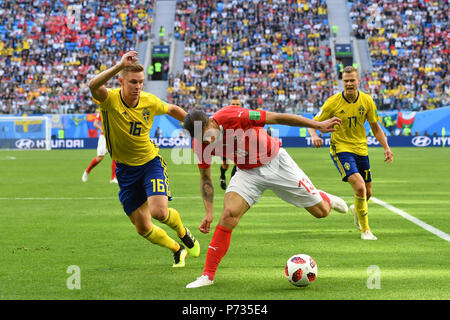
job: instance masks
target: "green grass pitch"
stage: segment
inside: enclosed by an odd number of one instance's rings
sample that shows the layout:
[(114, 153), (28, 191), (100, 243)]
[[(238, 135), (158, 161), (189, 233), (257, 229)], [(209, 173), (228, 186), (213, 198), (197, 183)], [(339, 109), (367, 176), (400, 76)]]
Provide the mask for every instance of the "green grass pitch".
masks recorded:
[[(171, 253), (142, 239), (123, 212), (117, 196), (119, 186), (109, 183), (111, 161), (108, 157), (91, 172), (88, 183), (81, 183), (81, 175), (95, 154), (95, 150), (0, 151), (0, 215), (1, 219), (0, 274), (0, 300), (44, 299), (83, 300), (88, 299), (203, 300), (348, 300), (433, 299), (446, 300), (450, 298), (450, 243), (372, 201), (369, 205), (369, 223), (379, 241), (363, 241), (354, 227), (352, 214), (343, 215), (333, 211), (326, 219), (315, 219), (307, 211), (285, 203), (268, 190), (256, 205), (246, 214), (233, 232), (230, 249), (218, 269), (214, 286), (196, 289), (185, 289), (185, 285), (201, 275), (211, 234), (201, 234), (197, 228), (205, 212), (200, 195), (198, 168), (194, 165), (172, 163), (171, 150), (160, 150), (168, 165), (168, 172), (174, 199), (169, 205), (178, 209), (184, 222), (198, 238), (203, 249), (200, 258), (187, 257), (185, 269), (171, 268), (173, 260)], [(450, 148), (394, 148), (395, 163), (384, 164), (382, 148), (370, 148), (370, 155), (373, 178), (373, 196), (448, 234), (450, 229)], [(351, 187), (341, 181), (326, 148), (318, 149), (287, 149), (316, 187), (341, 196), (350, 204), (353, 200)], [(287, 259), (295, 253), (307, 253), (318, 262), (318, 277), (312, 285), (302, 288), (293, 287), (284, 277), (284, 266)], [(216, 164), (212, 171), (215, 187), (215, 213), (214, 228), (220, 217), (224, 192), (220, 189), (218, 181), (219, 170)], [(73, 273), (68, 273), (69, 266), (78, 266), (81, 288), (70, 290), (67, 285)], [(156, 221), (174, 238), (174, 232)]]

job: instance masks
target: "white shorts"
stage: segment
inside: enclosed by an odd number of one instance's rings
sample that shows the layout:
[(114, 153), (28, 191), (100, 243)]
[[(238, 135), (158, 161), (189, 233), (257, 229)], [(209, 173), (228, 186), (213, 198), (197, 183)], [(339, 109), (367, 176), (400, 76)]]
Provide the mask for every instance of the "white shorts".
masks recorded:
[(225, 192), (237, 192), (247, 202), (250, 207), (258, 201), (262, 193), (267, 189), (271, 190), (279, 197), (285, 201), (299, 207), (308, 207), (313, 206), (322, 201), (322, 198), (308, 177), (298, 166), (285, 149), (280, 148), (278, 155), (268, 163), (260, 167), (247, 170), (237, 169), (236, 173), (232, 178)]
[(105, 156), (108, 152), (106, 145), (106, 140), (104, 135), (102, 133), (99, 137), (98, 141), (97, 150), (97, 156)]

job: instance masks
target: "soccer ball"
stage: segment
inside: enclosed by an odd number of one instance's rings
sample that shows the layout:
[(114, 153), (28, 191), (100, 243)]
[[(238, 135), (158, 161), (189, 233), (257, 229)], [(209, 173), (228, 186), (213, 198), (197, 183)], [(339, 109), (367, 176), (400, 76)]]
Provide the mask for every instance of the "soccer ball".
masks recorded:
[(288, 259), (285, 268), (285, 275), (288, 281), (292, 284), (299, 287), (307, 286), (315, 280), (317, 276), (317, 265), (314, 259), (308, 255), (304, 254), (296, 254)]

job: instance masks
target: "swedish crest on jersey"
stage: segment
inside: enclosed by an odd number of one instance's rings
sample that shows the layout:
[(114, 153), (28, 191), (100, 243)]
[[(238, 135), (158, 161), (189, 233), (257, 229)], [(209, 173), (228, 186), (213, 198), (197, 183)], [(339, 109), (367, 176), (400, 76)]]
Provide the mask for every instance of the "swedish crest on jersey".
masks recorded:
[(361, 104), (358, 109), (358, 111), (361, 116), (364, 115), (365, 111), (365, 109)]
[(150, 118), (150, 114), (151, 116), (149, 109), (145, 108), (142, 112), (142, 115), (145, 121), (148, 122)]

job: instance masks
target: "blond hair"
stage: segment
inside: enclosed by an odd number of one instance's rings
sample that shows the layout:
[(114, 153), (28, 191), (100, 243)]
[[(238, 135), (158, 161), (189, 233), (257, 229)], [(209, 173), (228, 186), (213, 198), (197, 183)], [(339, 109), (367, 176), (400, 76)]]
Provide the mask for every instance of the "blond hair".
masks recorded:
[(343, 69), (343, 73), (352, 73), (354, 72), (358, 74), (358, 70), (355, 67), (351, 66), (347, 66)]
[(144, 67), (141, 63), (137, 62), (134, 63), (128, 66), (121, 70), (119, 75), (120, 75), (121, 78), (124, 78), (128, 73), (133, 72), (133, 73), (142, 72), (144, 71)]

